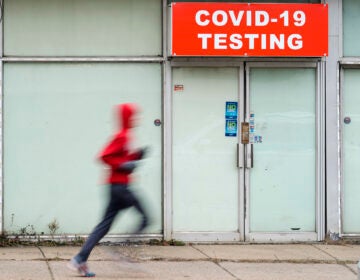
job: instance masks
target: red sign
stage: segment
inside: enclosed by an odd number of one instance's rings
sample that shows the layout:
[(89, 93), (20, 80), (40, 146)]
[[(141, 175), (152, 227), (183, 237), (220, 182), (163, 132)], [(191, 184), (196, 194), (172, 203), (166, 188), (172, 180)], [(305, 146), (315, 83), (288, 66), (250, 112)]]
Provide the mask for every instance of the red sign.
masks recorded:
[(319, 57), (328, 55), (328, 4), (277, 4), (233, 3), (172, 3), (172, 56), (294, 56)]

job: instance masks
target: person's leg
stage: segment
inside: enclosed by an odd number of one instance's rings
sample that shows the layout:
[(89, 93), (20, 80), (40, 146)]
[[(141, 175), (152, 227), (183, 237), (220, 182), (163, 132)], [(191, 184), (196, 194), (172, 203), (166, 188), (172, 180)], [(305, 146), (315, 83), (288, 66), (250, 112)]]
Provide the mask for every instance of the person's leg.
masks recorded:
[(130, 189), (127, 189), (127, 193), (126, 198), (129, 204), (131, 204), (131, 206), (134, 206), (137, 211), (141, 214), (142, 218), (142, 219), (138, 227), (135, 232), (135, 233), (139, 233), (141, 232), (148, 226), (149, 222), (147, 213), (139, 200)]
[(81, 251), (79, 253), (76, 257), (78, 261), (82, 262), (86, 262), (91, 252), (98, 242), (108, 233), (115, 218), (119, 211), (120, 210), (125, 208), (122, 191), (126, 188), (125, 185), (110, 185), (110, 197), (108, 205), (102, 220), (95, 228), (86, 241), (82, 247)]
[(86, 241), (77, 255), (73, 257), (68, 266), (74, 270), (78, 270), (82, 276), (91, 277), (96, 275), (88, 270), (87, 263), (86, 263), (89, 256), (91, 252), (95, 246), (106, 234), (109, 230), (117, 214), (122, 207), (122, 201), (117, 190), (120, 186), (112, 185), (110, 187), (110, 197), (109, 202), (102, 220), (95, 228)]
[(101, 222), (97, 225), (93, 231), (87, 239), (78, 255), (77, 254), (76, 259), (80, 262), (86, 262), (91, 252), (96, 245), (106, 234), (108, 232), (115, 217), (118, 212), (117, 210), (110, 207), (109, 206), (107, 211), (105, 215)]

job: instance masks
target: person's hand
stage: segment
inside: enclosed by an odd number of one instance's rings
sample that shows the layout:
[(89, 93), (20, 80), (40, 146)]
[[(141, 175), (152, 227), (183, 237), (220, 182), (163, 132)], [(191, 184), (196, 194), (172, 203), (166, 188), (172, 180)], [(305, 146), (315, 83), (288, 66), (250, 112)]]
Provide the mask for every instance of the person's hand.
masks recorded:
[(140, 151), (140, 157), (141, 159), (145, 157), (148, 153), (149, 152), (149, 148), (147, 147), (143, 147), (145, 148), (141, 148)]
[(127, 162), (126, 162), (120, 165), (118, 169), (121, 171), (128, 172), (130, 173), (134, 171), (133, 170), (137, 167), (135, 161), (129, 161)]

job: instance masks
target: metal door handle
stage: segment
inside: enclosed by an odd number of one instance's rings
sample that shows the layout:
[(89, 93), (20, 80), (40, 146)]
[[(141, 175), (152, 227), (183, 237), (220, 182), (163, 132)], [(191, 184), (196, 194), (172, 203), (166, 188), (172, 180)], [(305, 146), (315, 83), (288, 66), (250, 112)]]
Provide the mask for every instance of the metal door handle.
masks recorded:
[[(248, 168), (249, 169), (254, 167), (253, 160), (253, 144), (249, 144), (248, 146), (247, 144), (246, 157), (246, 168)], [(248, 151), (249, 148), (249, 153)]]
[(239, 143), (237, 143), (237, 167), (240, 168), (244, 168), (244, 161), (243, 152), (241, 148)]
[(254, 166), (254, 157), (253, 148), (253, 144), (250, 145), (251, 153), (251, 168), (255, 167)]

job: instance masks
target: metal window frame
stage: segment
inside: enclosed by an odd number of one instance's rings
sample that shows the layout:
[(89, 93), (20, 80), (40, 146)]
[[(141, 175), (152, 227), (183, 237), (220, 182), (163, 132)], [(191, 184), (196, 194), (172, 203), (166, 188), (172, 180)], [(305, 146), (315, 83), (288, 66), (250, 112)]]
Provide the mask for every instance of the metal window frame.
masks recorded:
[(0, 14), (1, 12), (0, 31), (0, 80), (1, 78), (0, 87), (0, 234), (4, 233), (4, 219), (3, 215), (4, 211), (4, 189), (3, 166), (3, 157), (4, 159), (3, 150), (3, 95), (3, 76), (4, 78), (3, 71), (3, 41), (4, 43), (3, 36), (3, 30), (4, 26), (3, 25), (4, 18), (3, 11), (4, 13), (3, 4), (3, 0), (0, 0), (1, 2), (1, 7)]
[[(168, 146), (167, 153), (167, 159), (168, 169), (166, 186), (167, 190), (166, 207), (165, 205), (166, 217), (165, 235), (166, 239), (179, 239), (191, 242), (211, 242), (215, 241), (228, 242), (240, 241), (263, 242), (280, 242), (317, 241), (324, 240), (325, 236), (325, 137), (325, 58), (280, 58), (276, 59), (272, 58), (212, 58), (204, 57), (180, 58), (173, 58), (167, 67), (169, 67), (167, 74), (167, 112), (169, 121), (166, 134)], [(253, 233), (250, 237), (247, 233), (248, 221), (245, 217), (245, 207), (249, 208), (242, 199), (249, 196), (243, 182), (239, 177), (239, 232), (173, 232), (172, 227), (172, 152), (172, 99), (171, 97), (172, 69), (180, 67), (237, 67), (240, 69), (239, 74), (239, 94), (244, 96), (245, 88), (244, 74), (245, 69), (243, 65), (246, 61), (246, 66), (266, 67), (280, 67), (303, 68), (303, 67), (316, 69), (316, 232), (302, 233)], [(239, 100), (245, 97), (239, 96)], [(244, 169), (239, 172), (245, 172)], [(247, 75), (250, 71), (246, 71)]]
[[(238, 172), (238, 190), (239, 188), (238, 197), (238, 210), (239, 216), (238, 221), (239, 231), (229, 232), (216, 231), (210, 232), (199, 232), (195, 231), (187, 232), (188, 231), (174, 232), (173, 229), (172, 217), (173, 209), (173, 196), (169, 201), (167, 211), (169, 214), (169, 220), (171, 221), (168, 225), (167, 231), (168, 231), (167, 239), (176, 239), (188, 242), (222, 242), (222, 243), (243, 241), (244, 232), (243, 230), (244, 226), (243, 219), (241, 218), (244, 213), (244, 203), (241, 198), (244, 198), (243, 185), (241, 181), (241, 175), (244, 171), (242, 167)], [(244, 95), (240, 93), (244, 90), (243, 67), (244, 58), (219, 58), (215, 59), (210, 57), (195, 57), (191, 58), (185, 57), (176, 57), (169, 64), (170, 69), (169, 72), (168, 95), (170, 96), (171, 102), (168, 106), (172, 108), (172, 101), (171, 95), (172, 89), (172, 72), (174, 68), (189, 67), (197, 68), (204, 67), (231, 68), (235, 68), (239, 69), (238, 85), (239, 85), (237, 96), (240, 103)], [(172, 194), (172, 184), (173, 180), (172, 173), (172, 168), (169, 178), (169, 189), (171, 189), (171, 196)], [(171, 149), (169, 161), (172, 163), (172, 141), (170, 148)], [(169, 131), (172, 135), (172, 122)], [(239, 123), (241, 120), (241, 114), (240, 114)], [(171, 120), (172, 118), (172, 109), (171, 110)]]

